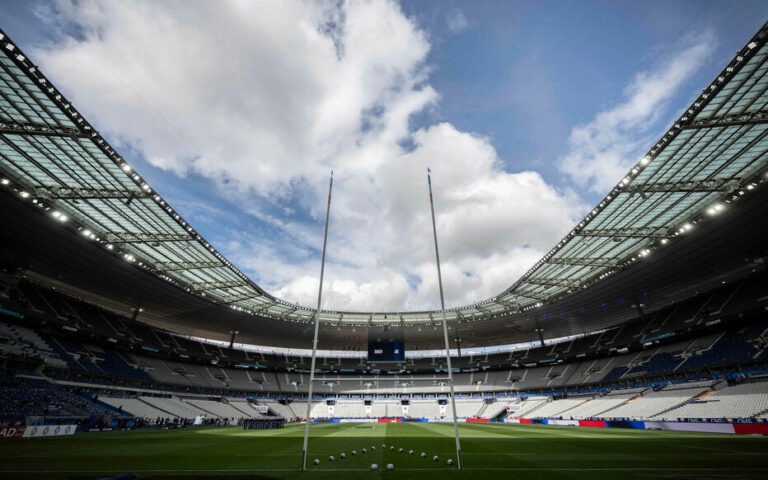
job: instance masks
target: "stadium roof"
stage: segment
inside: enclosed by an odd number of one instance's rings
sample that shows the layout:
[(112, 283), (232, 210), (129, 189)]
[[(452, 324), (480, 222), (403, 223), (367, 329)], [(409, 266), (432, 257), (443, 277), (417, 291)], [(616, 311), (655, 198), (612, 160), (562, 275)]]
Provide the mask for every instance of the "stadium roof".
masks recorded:
[[(446, 311), (448, 322), (461, 323), (523, 314), (587, 289), (680, 242), (688, 233), (710, 217), (715, 217), (749, 190), (767, 181), (768, 161), (768, 23), (743, 48), (626, 175), (571, 231), (524, 275), (498, 296)], [(57, 220), (63, 228), (75, 231), (110, 254), (200, 299), (264, 320), (311, 323), (316, 309), (293, 304), (271, 296), (247, 277), (189, 224), (94, 128), (1, 30), (0, 33), (0, 177), (2, 184)], [(399, 312), (347, 312), (322, 310), (318, 317), (325, 323), (341, 326), (429, 326), (441, 318), (439, 311)]]

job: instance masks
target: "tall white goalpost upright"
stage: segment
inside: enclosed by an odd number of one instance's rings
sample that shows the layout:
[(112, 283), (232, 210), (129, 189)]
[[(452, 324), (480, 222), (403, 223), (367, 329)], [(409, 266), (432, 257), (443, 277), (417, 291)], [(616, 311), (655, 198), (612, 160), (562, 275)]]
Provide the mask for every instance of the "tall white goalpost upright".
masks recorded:
[(329, 221), (333, 181), (333, 170), (331, 172), (326, 215), (321, 263), (320, 282), (318, 292), (317, 308), (314, 317), (314, 333), (310, 372), (310, 378), (308, 390), (307, 406), (305, 420), (305, 428), (304, 432), (301, 470), (306, 470), (306, 464), (308, 445), (309, 428), (311, 421), (310, 417), (312, 402), (313, 388), (315, 377), (316, 354), (318, 341), (319, 325), (319, 314), (321, 306), (323, 282)]
[(455, 397), (450, 354), (450, 350), (444, 299), (439, 252), (436, 229), (434, 206), (431, 179), (431, 169), (427, 168), (428, 177), (429, 195), (432, 221), (436, 258), (439, 288), (441, 305), (442, 321), (444, 337), (449, 386), (452, 409), (457, 461), (457, 469), (462, 470), (462, 462)]

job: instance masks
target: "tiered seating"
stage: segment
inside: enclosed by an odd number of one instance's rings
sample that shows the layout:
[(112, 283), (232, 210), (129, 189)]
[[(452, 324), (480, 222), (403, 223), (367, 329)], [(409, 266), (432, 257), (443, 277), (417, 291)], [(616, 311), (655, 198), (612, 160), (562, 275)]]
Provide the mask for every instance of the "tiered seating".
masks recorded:
[[(705, 367), (754, 361), (768, 355), (768, 322), (753, 317), (725, 318), (714, 329), (696, 330), (695, 326), (729, 313), (738, 313), (745, 305), (758, 306), (765, 295), (765, 275), (686, 300), (654, 312), (647, 312), (642, 320), (627, 323), (598, 334), (544, 347), (511, 352), (453, 357), (453, 365), (466, 371), (454, 375), (455, 391), (460, 394), (517, 390), (526, 393), (557, 394), (564, 388), (599, 382), (647, 382), (651, 376), (671, 372), (690, 372)], [(87, 382), (122, 382), (134, 385), (150, 380), (171, 390), (209, 392), (222, 390), (303, 394), (308, 391), (309, 375), (285, 368), (308, 369), (310, 360), (307, 356), (247, 352), (201, 343), (152, 328), (47, 289), (22, 282), (18, 296), (48, 316), (45, 332), (58, 332), (48, 336), (14, 325), (9, 327), (38, 337), (12, 338), (16, 343), (0, 341), (0, 348), (10, 356), (16, 349), (34, 359), (45, 358), (45, 365), (65, 369), (44, 368), (44, 374), (65, 377), (68, 371)], [(339, 369), (351, 369), (357, 378), (368, 363), (362, 358), (335, 356), (317, 359), (329, 382), (314, 384), (314, 391), (321, 395), (382, 392), (448, 394), (443, 372), (436, 372), (445, 362), (445, 358), (408, 359), (403, 366), (409, 370), (422, 369), (417, 373), (391, 375), (393, 365), (378, 365), (382, 374), (365, 374), (364, 380), (346, 382)], [(375, 414), (400, 416), (402, 409), (396, 401), (375, 400)], [(604, 412), (605, 416), (628, 411), (666, 393), (651, 392), (646, 396), (616, 411)], [(459, 416), (485, 415), (490, 409), (458, 403)], [(266, 369), (242, 370), (232, 368), (228, 361), (236, 359), (264, 365)], [(602, 352), (609, 355), (575, 362), (576, 354), (591, 354)], [(91, 333), (108, 335), (112, 341), (94, 338)], [(59, 330), (62, 324), (82, 329), (78, 332), (71, 329)], [(111, 348), (117, 341), (124, 350), (115, 351)], [(629, 353), (617, 354), (624, 346), (630, 346)], [(602, 396), (583, 405), (601, 403)], [(127, 339), (135, 344), (128, 355)], [(663, 336), (678, 329), (678, 337)], [(638, 350), (641, 339), (649, 348)], [(156, 355), (143, 346), (157, 348)]]
[(640, 394), (645, 389), (640, 388), (636, 389), (630, 389), (613, 391), (602, 397), (597, 397), (586, 401), (564, 414), (567, 418), (580, 419), (595, 418), (602, 414), (615, 408)]
[(536, 418), (558, 418), (562, 416), (568, 416), (570, 410), (586, 402), (590, 398), (580, 397), (573, 398), (568, 398), (549, 402), (534, 412)]
[(252, 418), (262, 416), (259, 412), (255, 410), (247, 400), (232, 398), (228, 399), (228, 401), (230, 406), (240, 412), (244, 418)]
[(516, 401), (516, 399), (505, 397), (497, 397), (494, 403), (488, 405), (484, 412), (482, 412), (481, 417), (486, 418), (495, 418), (506, 412), (507, 406), (508, 405)]
[(337, 401), (335, 406), (334, 415), (332, 416), (339, 418), (366, 418), (364, 404), (362, 400), (358, 400), (356, 401)]
[(640, 375), (652, 375), (671, 371), (682, 361), (676, 356), (680, 353), (682, 346), (679, 344), (674, 344), (661, 347), (641, 356), (640, 360), (628, 370), (623, 376), (623, 378), (629, 378)]
[(579, 363), (574, 366), (574, 374), (571, 378), (571, 384), (580, 384), (600, 381), (612, 370), (616, 357), (599, 358), (591, 362), (585, 362)]
[[(484, 404), (483, 399), (456, 399), (456, 414), (458, 418), (476, 417)], [(449, 415), (452, 415), (450, 404), (448, 410)]]
[(132, 378), (140, 380), (147, 380), (152, 378), (134, 364), (131, 364), (126, 355), (110, 349), (103, 349), (101, 353), (103, 360), (100, 367), (103, 371), (117, 377), (123, 377)]
[(433, 399), (424, 399), (418, 400), (412, 399), (410, 403), (408, 415), (414, 418), (434, 418), (439, 416), (439, 406), (437, 400)]
[(16, 325), (10, 325), (0, 321), (0, 336), (4, 336), (11, 339), (15, 339), (32, 346), (38, 350), (49, 352), (53, 351), (52, 350), (49, 344), (39, 335), (35, 331), (25, 327)]
[(389, 412), (388, 403), (384, 400), (380, 400), (376, 399), (378, 400), (374, 400), (371, 406), (371, 417), (385, 417), (390, 416)]
[(166, 412), (172, 416), (188, 419), (192, 419), (200, 415), (208, 413), (199, 408), (186, 402), (176, 398), (171, 398), (144, 396), (140, 396), (140, 400), (154, 407), (159, 410)]
[(616, 408), (608, 411), (602, 414), (596, 415), (597, 418), (618, 418), (647, 419), (684, 403), (694, 397), (710, 389), (708, 385), (704, 386), (697, 383), (686, 387), (685, 384), (672, 386), (668, 390), (667, 388), (656, 391), (646, 391), (642, 395), (633, 398)]
[(670, 419), (687, 418), (691, 419), (706, 418), (752, 418), (761, 416), (764, 418), (768, 408), (768, 382), (760, 382), (756, 383), (747, 383), (728, 387), (694, 399), (679, 407), (659, 415), (656, 419)]
[(550, 397), (542, 396), (533, 396), (535, 397), (530, 397), (517, 404), (512, 404), (512, 410), (510, 414), (511, 417), (522, 418), (535, 418), (536, 416), (535, 412), (539, 408), (543, 406), (550, 401)]
[(21, 326), (8, 324), (0, 321), (0, 353), (21, 358), (30, 358), (41, 359), (46, 365), (58, 368), (69, 368), (66, 359), (62, 358), (59, 352), (55, 351), (48, 342), (34, 330)]
[(540, 380), (544, 384), (543, 386), (547, 388), (552, 388), (562, 386), (567, 379), (569, 370), (573, 370), (574, 365), (568, 364), (561, 365), (555, 365), (548, 368)]
[(218, 401), (195, 399), (187, 399), (186, 402), (202, 411), (207, 412), (209, 417), (214, 416), (220, 418), (235, 420), (243, 418), (251, 418), (259, 415), (254, 415), (247, 417), (239, 410), (228, 403)]
[(118, 415), (120, 412), (114, 411), (107, 406), (96, 403), (87, 395), (80, 395), (46, 382), (30, 381), (12, 377), (4, 373), (0, 379), (0, 424), (21, 421), (30, 416), (53, 417), (66, 417), (87, 418), (95, 416)]
[[(302, 417), (306, 416), (303, 409), (301, 415), (297, 414), (290, 404), (282, 404), (277, 401), (273, 400), (259, 400), (258, 404), (267, 406), (270, 412), (277, 416), (289, 419), (297, 417)], [(306, 408), (306, 404), (304, 404), (304, 408)]]
[(158, 409), (136, 397), (122, 397), (100, 396), (98, 400), (130, 414), (136, 417), (154, 420), (160, 418), (167, 418), (172, 416), (168, 412)]
[(758, 351), (757, 347), (750, 340), (761, 334), (765, 329), (765, 323), (758, 323), (735, 330), (729, 331), (720, 337), (712, 347), (705, 351), (701, 351), (690, 356), (680, 368), (693, 368), (751, 360)]

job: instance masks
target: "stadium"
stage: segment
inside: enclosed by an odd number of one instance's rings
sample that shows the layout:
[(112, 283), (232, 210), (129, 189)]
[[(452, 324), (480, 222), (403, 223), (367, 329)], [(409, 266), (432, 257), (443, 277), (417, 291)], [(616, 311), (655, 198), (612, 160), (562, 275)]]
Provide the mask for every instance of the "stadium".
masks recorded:
[(15, 41), (0, 29), (0, 194), (2, 226), (0, 233), (0, 389), (0, 471), (4, 478), (474, 478), (489, 475), (535, 475), (541, 478), (766, 478), (768, 471), (768, 117), (768, 23), (750, 37), (619, 182), (529, 270), (498, 295), (464, 306), (422, 311), (342, 311), (315, 308), (280, 299), (264, 290), (228, 259), (153, 188), (72, 104)]

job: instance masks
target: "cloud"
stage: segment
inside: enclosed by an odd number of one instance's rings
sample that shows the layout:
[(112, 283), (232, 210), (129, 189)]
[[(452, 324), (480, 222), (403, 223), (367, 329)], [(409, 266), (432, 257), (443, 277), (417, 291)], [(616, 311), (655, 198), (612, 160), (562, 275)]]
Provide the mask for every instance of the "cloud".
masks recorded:
[(705, 31), (694, 37), (686, 38), (676, 54), (667, 56), (658, 62), (654, 69), (637, 73), (625, 90), (623, 101), (617, 105), (598, 113), (589, 123), (572, 128), (568, 142), (568, 151), (561, 159), (560, 168), (579, 185), (587, 187), (601, 195), (614, 186), (617, 182), (645, 152), (648, 145), (652, 144), (660, 128), (660, 121), (665, 121), (670, 100), (711, 54), (715, 47), (715, 37), (711, 31)]
[[(435, 203), (447, 305), (466, 304), (493, 296), (512, 284), (570, 228), (585, 208), (574, 192), (553, 188), (536, 171), (508, 172), (488, 139), (442, 123), (412, 131), (410, 117), (436, 105), (440, 97), (429, 83), (428, 36), (391, 1), (331, 2), (225, 2), (151, 1), (113, 2), (61, 0), (45, 13), (62, 35), (62, 41), (36, 49), (33, 58), (86, 116), (121, 147), (138, 151), (149, 163), (168, 172), (164, 181), (178, 189), (190, 175), (206, 177), (222, 201), (209, 212), (196, 205), (192, 215), (213, 215), (219, 223), (215, 228), (203, 221), (202, 233), (264, 288), (284, 300), (315, 306), (329, 171), (336, 171), (323, 307), (340, 310), (397, 311), (440, 307), (426, 180), (427, 165), (434, 171)], [(214, 213), (234, 205), (241, 210), (235, 215)]]
[(446, 23), (449, 31), (455, 34), (459, 33), (466, 29), (468, 25), (468, 21), (462, 11), (457, 8), (455, 8), (448, 11), (446, 15)]

